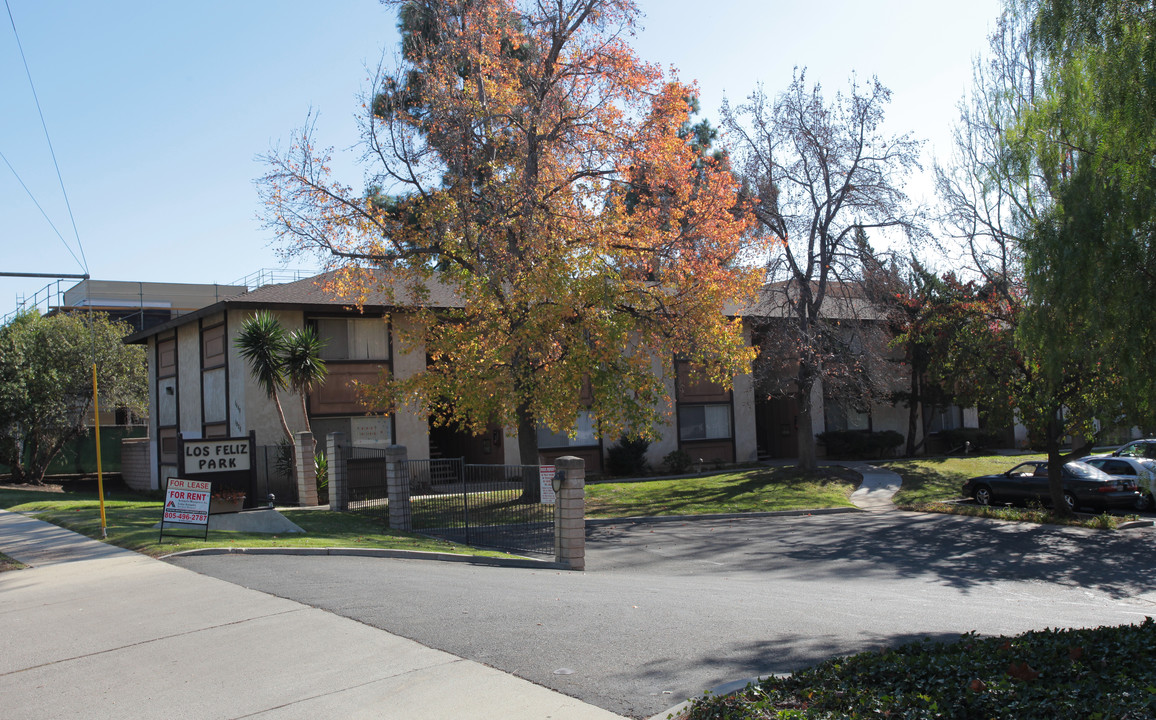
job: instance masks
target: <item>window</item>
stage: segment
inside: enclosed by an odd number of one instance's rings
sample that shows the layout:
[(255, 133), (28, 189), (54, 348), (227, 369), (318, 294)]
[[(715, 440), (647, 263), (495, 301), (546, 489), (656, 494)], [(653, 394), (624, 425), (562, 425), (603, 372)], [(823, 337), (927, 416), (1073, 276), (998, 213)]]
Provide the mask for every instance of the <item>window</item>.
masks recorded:
[(695, 440), (729, 439), (731, 435), (731, 409), (729, 404), (712, 404), (683, 406), (679, 407), (679, 430), (680, 440), (686, 441)]
[(323, 360), (389, 360), (388, 324), (381, 318), (320, 318), (315, 320), (318, 335), (324, 344), (321, 354)]
[(930, 427), (930, 432), (934, 433), (949, 430), (959, 429), (963, 427), (962, 416), (962, 409), (956, 405), (943, 408), (935, 408), (932, 412), (932, 417)]
[(1149, 441), (1136, 441), (1117, 451), (1118, 456), (1126, 457), (1149, 458), (1151, 459), (1156, 458), (1156, 443)]
[(540, 426), (537, 433), (539, 448), (551, 448), (585, 446), (593, 446), (599, 444), (594, 419), (589, 410), (580, 410), (574, 428), (574, 435), (572, 439), (567, 432), (555, 433), (544, 426)]
[(850, 403), (839, 399), (825, 398), (824, 407), (825, 430), (832, 431), (871, 430), (870, 413), (860, 410)]

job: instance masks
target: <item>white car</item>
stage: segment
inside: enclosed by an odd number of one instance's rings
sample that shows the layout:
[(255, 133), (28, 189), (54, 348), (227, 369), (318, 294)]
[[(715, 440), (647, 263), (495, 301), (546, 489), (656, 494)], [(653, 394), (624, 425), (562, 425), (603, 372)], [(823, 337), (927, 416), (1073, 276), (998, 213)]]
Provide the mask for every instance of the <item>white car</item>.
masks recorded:
[(1156, 491), (1156, 461), (1142, 457), (1109, 455), (1084, 458), (1082, 462), (1093, 466), (1112, 476), (1125, 478), (1137, 485), (1140, 493), (1136, 503), (1136, 510), (1149, 510), (1156, 506), (1156, 499), (1154, 495)]

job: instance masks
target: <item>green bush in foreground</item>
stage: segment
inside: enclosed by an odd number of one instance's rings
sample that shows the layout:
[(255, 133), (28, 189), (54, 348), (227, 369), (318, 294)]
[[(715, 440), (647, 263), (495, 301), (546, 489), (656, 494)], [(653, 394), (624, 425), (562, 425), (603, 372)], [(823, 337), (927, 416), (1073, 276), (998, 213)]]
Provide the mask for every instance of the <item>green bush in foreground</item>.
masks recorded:
[(768, 678), (732, 696), (709, 696), (695, 702), (685, 717), (689, 720), (761, 720), (767, 718), (821, 720), (864, 718), (1022, 720), (1084, 718), (1092, 720), (1125, 720), (1156, 717), (1156, 623), (1149, 617), (1142, 624), (1081, 630), (1044, 630), (1013, 637), (980, 638), (970, 633), (953, 643), (915, 642), (895, 649), (836, 658), (785, 678)]

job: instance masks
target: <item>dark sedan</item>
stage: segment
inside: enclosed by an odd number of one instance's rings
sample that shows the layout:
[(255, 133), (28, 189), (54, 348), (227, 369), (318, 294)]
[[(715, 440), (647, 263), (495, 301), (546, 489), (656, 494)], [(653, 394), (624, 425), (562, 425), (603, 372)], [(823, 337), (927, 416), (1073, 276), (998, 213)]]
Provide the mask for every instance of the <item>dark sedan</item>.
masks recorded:
[[(1001, 503), (1025, 503), (1034, 501), (1046, 504), (1050, 502), (1048, 475), (1048, 463), (1043, 460), (1022, 463), (1003, 473), (973, 478), (964, 483), (962, 492), (982, 505)], [(1133, 508), (1139, 496), (1136, 485), (1112, 476), (1083, 462), (1073, 461), (1063, 465), (1062, 478), (1064, 499), (1070, 510), (1086, 506), (1100, 510)]]

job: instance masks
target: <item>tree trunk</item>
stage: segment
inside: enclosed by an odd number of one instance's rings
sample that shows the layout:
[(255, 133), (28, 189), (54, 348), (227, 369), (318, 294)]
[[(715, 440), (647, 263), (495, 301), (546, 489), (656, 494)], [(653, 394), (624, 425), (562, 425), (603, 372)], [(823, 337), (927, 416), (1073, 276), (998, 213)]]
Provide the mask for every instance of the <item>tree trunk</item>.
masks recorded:
[(522, 404), (517, 410), (518, 422), (519, 462), (523, 467), (523, 491), (520, 501), (526, 503), (536, 503), (541, 501), (540, 482), (538, 473), (525, 470), (526, 466), (538, 466), (541, 462), (538, 454), (537, 425), (528, 407)]
[(919, 385), (919, 374), (912, 363), (911, 368), (910, 395), (908, 402), (909, 409), (908, 418), (906, 457), (913, 457), (917, 451), (916, 436), (919, 414), (923, 404), (917, 399), (921, 397)]
[(297, 452), (295, 439), (289, 427), (281, 404), (277, 393), (275, 390), (270, 396), (274, 403), (283, 431), (288, 439), (289, 455), (289, 461), (294, 474), (296, 471)]
[(812, 398), (815, 379), (807, 370), (800, 368), (799, 388), (800, 394), (798, 405), (798, 460), (797, 467), (805, 472), (814, 472), (817, 468), (816, 443), (812, 420), (813, 411)]
[[(305, 430), (312, 435), (311, 424), (309, 420), (308, 411), (305, 393), (298, 393), (300, 399), (303, 416), (304, 426)], [(317, 455), (317, 446), (318, 444), (316, 436), (313, 436), (312, 447), (312, 454), (315, 458)]]
[(1072, 513), (1064, 499), (1062, 472), (1064, 460), (1060, 452), (1060, 442), (1062, 430), (1057, 411), (1051, 414), (1047, 426), (1047, 434), (1046, 445), (1048, 461), (1048, 478), (1050, 499), (1055, 514), (1059, 516), (1070, 516)]
[(4, 440), (3, 452), (0, 455), (0, 460), (10, 468), (11, 482), (16, 483), (20, 483), (25, 482), (25, 478), (23, 458), (23, 442), (14, 438)]

